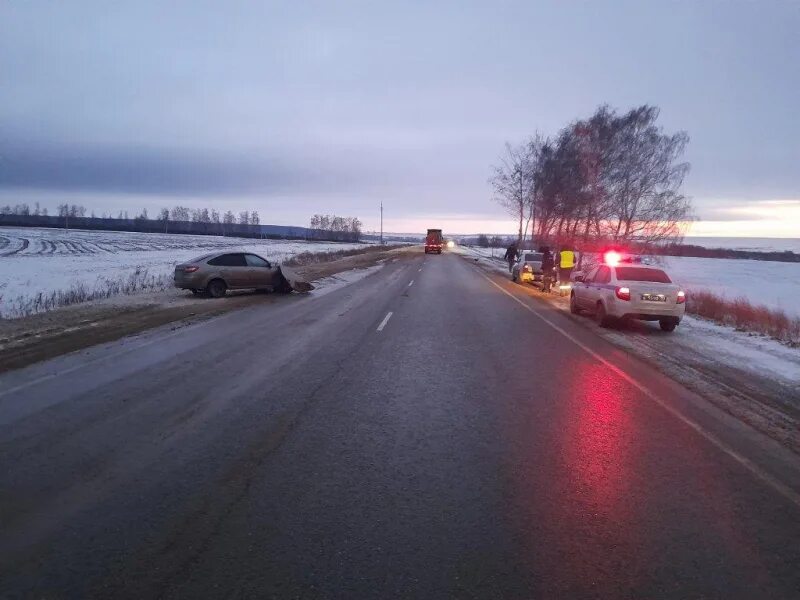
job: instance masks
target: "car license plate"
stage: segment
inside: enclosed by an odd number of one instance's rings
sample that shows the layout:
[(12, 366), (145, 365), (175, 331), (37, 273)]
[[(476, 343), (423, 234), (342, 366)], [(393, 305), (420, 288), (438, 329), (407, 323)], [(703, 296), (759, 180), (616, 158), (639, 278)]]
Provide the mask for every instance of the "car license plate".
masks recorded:
[(666, 302), (666, 296), (663, 294), (651, 294), (647, 293), (641, 295), (642, 300), (647, 301)]

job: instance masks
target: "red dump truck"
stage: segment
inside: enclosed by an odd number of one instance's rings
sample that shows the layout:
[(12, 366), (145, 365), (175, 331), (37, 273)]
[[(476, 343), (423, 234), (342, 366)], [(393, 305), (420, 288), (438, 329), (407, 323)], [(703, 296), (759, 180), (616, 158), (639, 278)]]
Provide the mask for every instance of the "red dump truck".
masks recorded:
[(441, 254), (444, 243), (441, 229), (428, 229), (425, 244), (425, 253), (433, 252)]

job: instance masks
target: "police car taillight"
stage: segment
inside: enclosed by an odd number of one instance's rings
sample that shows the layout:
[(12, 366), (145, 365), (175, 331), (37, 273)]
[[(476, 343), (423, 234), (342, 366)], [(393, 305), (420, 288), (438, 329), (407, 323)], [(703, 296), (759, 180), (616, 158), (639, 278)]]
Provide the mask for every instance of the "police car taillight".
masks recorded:
[(630, 301), (631, 296), (629, 287), (616, 287), (615, 292), (617, 298), (626, 301)]
[(686, 299), (686, 295), (684, 291), (678, 291), (677, 296), (677, 302), (678, 304), (685, 303)]

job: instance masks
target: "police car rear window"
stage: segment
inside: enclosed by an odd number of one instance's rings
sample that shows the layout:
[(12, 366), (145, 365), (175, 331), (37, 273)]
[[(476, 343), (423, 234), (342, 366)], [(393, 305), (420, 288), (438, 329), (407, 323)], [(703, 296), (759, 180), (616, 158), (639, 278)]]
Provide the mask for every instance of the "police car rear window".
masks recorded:
[(617, 280), (626, 281), (654, 282), (661, 283), (672, 283), (670, 279), (666, 273), (659, 269), (636, 267), (616, 267), (616, 272)]

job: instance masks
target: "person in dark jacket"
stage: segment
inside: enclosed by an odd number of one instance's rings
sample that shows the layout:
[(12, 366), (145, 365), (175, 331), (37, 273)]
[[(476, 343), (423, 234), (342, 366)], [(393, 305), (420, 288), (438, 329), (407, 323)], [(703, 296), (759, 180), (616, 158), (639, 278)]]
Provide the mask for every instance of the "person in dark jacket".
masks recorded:
[(518, 249), (516, 243), (512, 242), (508, 247), (504, 256), (505, 259), (508, 263), (509, 272), (512, 272), (514, 263), (515, 263), (518, 257)]
[(541, 265), (543, 277), (543, 284), (542, 291), (549, 292), (553, 281), (555, 262), (553, 255), (548, 246), (542, 246), (539, 250), (542, 254), (542, 265)]

